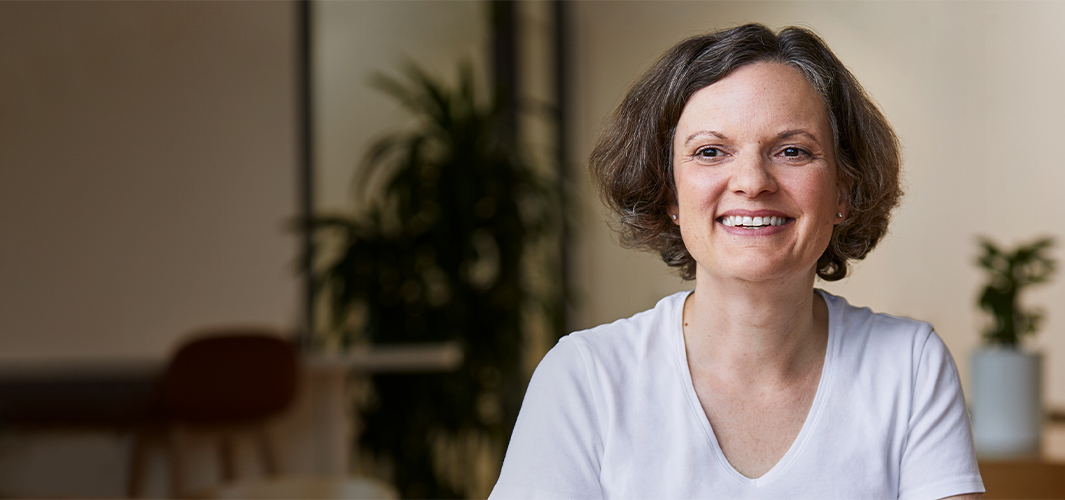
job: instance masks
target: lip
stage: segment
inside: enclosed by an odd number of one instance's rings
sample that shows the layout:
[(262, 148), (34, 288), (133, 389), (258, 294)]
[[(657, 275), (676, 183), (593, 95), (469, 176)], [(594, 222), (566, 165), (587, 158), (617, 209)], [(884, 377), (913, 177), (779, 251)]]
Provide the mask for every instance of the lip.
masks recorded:
[[(795, 218), (785, 213), (778, 211), (765, 209), (757, 210), (734, 209), (719, 214), (715, 219), (715, 224), (729, 234), (739, 236), (768, 236), (777, 234), (790, 228), (795, 223)], [(778, 226), (768, 226), (757, 229), (746, 229), (739, 227), (727, 226), (722, 223), (721, 219), (730, 216), (757, 217), (781, 217), (787, 219), (784, 223)]]

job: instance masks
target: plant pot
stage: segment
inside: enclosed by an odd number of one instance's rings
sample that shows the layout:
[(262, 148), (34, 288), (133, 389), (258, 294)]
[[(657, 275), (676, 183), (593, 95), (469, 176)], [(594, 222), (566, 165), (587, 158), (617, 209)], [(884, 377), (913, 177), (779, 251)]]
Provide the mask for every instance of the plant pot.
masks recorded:
[(1042, 391), (1042, 356), (1038, 353), (1023, 352), (1015, 348), (1001, 347), (984, 347), (973, 353), (971, 369), (973, 386), (972, 405), (972, 423), (977, 454), (983, 458), (1006, 459), (1039, 457), (1043, 422)]

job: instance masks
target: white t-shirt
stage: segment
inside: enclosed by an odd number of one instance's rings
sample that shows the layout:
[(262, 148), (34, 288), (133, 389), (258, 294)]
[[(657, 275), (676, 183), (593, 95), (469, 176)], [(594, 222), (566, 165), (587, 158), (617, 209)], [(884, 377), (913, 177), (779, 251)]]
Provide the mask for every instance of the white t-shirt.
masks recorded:
[(829, 310), (829, 340), (821, 379), (807, 419), (787, 453), (769, 472), (754, 480), (733, 469), (721, 451), (694, 390), (686, 359), (682, 330), (683, 292), (664, 298), (654, 308), (632, 317), (566, 336), (541, 361), (530, 382), (492, 499), (529, 498), (548, 499), (583, 498), (680, 499), (692, 498), (931, 499), (984, 491), (976, 462), (966, 409), (954, 361), (930, 324), (854, 308), (843, 299), (821, 291)]

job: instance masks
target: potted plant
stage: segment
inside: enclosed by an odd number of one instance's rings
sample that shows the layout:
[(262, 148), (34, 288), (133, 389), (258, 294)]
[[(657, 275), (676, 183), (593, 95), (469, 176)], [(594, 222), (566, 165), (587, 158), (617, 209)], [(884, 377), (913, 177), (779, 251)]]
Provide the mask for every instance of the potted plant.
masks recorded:
[(360, 207), (352, 214), (313, 217), (309, 224), (325, 251), (318, 255), (318, 298), (329, 311), (331, 344), (345, 346), (354, 342), (387, 343), (455, 341), (464, 347), (464, 362), (457, 372), (445, 374), (383, 374), (371, 376), (372, 395), (358, 406), (362, 427), (359, 445), (377, 459), (406, 498), (465, 498), (486, 495), (494, 477), (480, 477), (497, 470), (520, 406), (526, 381), (521, 358), (523, 339), (530, 318), (555, 326), (565, 288), (553, 253), (563, 222), (559, 185), (530, 163), (504, 131), (502, 103), (477, 91), (472, 70), (463, 66), (456, 86), (446, 85), (413, 66), (402, 79), (378, 77), (375, 85), (395, 97), (415, 118), (411, 128), (384, 137), (371, 146), (362, 169)]
[(1004, 458), (1031, 457), (1039, 454), (1043, 420), (1042, 397), (1042, 359), (1040, 354), (1020, 349), (1022, 338), (1038, 331), (1043, 316), (1040, 310), (1021, 306), (1020, 294), (1030, 286), (1046, 283), (1055, 272), (1055, 261), (1047, 254), (1054, 243), (1053, 238), (1043, 238), (1026, 245), (1021, 245), (1012, 251), (1003, 250), (987, 239), (981, 239), (982, 254), (978, 258), (978, 265), (987, 272), (988, 282), (979, 296), (978, 305), (991, 315), (991, 320), (983, 335), (986, 344), (972, 356), (972, 380), (973, 384), (972, 413), (974, 436), (978, 454), (985, 457)]

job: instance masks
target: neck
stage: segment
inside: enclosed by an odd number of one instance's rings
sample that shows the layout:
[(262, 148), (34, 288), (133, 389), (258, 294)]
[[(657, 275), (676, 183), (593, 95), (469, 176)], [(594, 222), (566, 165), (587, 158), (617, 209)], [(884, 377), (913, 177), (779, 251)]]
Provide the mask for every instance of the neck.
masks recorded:
[(809, 374), (811, 367), (821, 366), (818, 356), (823, 358), (827, 341), (827, 307), (813, 289), (813, 273), (808, 276), (790, 283), (776, 280), (768, 284), (748, 283), (723, 283), (702, 276), (698, 277), (696, 291), (686, 299), (684, 310), (684, 332), (689, 364), (693, 370), (713, 377), (731, 386), (785, 386)]

